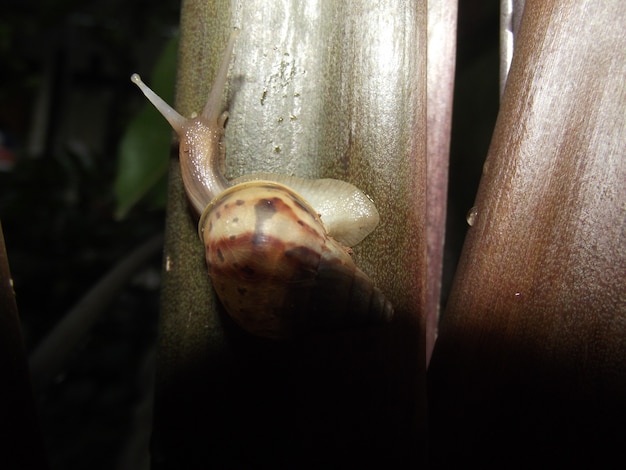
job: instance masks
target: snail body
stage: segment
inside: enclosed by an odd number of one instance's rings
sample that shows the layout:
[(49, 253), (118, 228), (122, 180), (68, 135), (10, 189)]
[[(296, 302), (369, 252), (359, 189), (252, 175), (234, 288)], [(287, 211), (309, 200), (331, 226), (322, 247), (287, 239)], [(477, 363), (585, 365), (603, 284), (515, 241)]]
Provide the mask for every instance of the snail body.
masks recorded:
[(367, 275), (356, 266), (350, 255), (350, 247), (360, 242), (378, 225), (379, 215), (372, 201), (360, 190), (347, 182), (331, 179), (310, 180), (287, 175), (263, 174), (248, 175), (228, 181), (221, 172), (225, 156), (223, 143), (224, 127), (228, 114), (220, 112), (230, 59), (236, 37), (234, 32), (230, 39), (207, 102), (201, 114), (188, 119), (181, 116), (143, 83), (136, 73), (130, 78), (169, 122), (178, 135), (182, 179), (189, 201), (200, 217), (199, 234), (204, 243), (208, 272), (215, 290), (226, 311), (243, 328), (254, 335), (278, 339), (288, 338), (311, 330), (326, 330), (338, 327), (387, 321), (393, 316), (393, 307)]

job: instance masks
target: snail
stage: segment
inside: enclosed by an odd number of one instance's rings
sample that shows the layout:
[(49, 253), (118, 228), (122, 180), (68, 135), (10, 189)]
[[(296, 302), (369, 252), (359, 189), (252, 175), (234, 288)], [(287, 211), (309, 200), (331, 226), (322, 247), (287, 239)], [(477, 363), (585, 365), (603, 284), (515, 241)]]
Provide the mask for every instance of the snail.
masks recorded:
[(198, 228), (199, 235), (204, 244), (208, 272), (217, 295), (228, 314), (244, 329), (257, 336), (275, 339), (287, 339), (306, 332), (391, 320), (394, 308), (368, 276), (355, 265), (349, 247), (358, 243), (378, 225), (379, 215), (373, 202), (361, 191), (347, 182), (330, 179), (310, 180), (287, 175), (263, 174), (248, 175), (228, 181), (221, 171), (225, 156), (223, 141), (227, 112), (219, 112), (227, 79), (229, 64), (237, 34), (232, 33), (207, 102), (200, 115), (185, 118), (168, 105), (134, 74), (130, 78), (167, 120), (179, 137), (179, 154), (183, 182), (188, 199), (200, 218)]

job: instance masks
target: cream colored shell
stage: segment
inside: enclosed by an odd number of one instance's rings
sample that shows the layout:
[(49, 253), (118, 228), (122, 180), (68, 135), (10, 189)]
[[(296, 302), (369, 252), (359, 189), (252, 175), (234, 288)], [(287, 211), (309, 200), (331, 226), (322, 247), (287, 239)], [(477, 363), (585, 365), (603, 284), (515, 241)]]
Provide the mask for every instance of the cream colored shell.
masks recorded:
[(286, 186), (270, 181), (251, 181), (236, 185), (223, 192), (207, 208), (200, 219), (200, 234), (204, 242), (208, 270), (215, 289), (225, 308), (237, 323), (252, 334), (275, 339), (285, 339), (313, 330), (324, 330), (389, 320), (394, 312), (391, 305), (365, 274), (357, 268), (344, 246), (328, 236), (315, 210), (299, 195)]
[(364, 193), (350, 183), (334, 179), (307, 179), (286, 175), (263, 174), (244, 175), (231, 181), (232, 185), (247, 181), (266, 180), (278, 182), (297, 191), (315, 210), (319, 215), (330, 236), (346, 246), (351, 247), (359, 243), (379, 225), (379, 214), (372, 200)]

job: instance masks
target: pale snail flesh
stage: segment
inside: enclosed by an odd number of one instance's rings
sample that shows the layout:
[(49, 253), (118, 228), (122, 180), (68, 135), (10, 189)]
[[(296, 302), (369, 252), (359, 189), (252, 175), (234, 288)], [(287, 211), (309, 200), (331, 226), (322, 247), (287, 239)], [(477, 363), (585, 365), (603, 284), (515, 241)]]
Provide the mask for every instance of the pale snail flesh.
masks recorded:
[(207, 102), (201, 114), (188, 119), (179, 114), (146, 86), (136, 73), (130, 78), (169, 122), (178, 135), (180, 142), (180, 160), (183, 183), (189, 200), (200, 217), (199, 234), (204, 243), (208, 272), (215, 290), (226, 311), (242, 328), (255, 335), (275, 339), (286, 339), (303, 333), (388, 321), (393, 315), (393, 307), (383, 294), (352, 260), (350, 247), (360, 242), (378, 225), (379, 215), (372, 201), (361, 190), (346, 182), (330, 179), (310, 180), (287, 175), (263, 174), (248, 175), (228, 181), (221, 172), (225, 156), (223, 143), (224, 127), (228, 114), (220, 112), (222, 96), (226, 85), (229, 64), (236, 36), (232, 33)]

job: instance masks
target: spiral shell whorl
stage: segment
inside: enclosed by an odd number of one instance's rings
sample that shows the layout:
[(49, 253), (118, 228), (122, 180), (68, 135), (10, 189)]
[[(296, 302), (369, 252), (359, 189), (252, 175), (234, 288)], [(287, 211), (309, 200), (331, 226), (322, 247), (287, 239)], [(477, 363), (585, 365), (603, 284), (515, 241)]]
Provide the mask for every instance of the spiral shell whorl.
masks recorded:
[(326, 330), (344, 326), (360, 326), (390, 321), (393, 317), (394, 311), (391, 303), (364, 272), (358, 268), (351, 257), (340, 247), (332, 247), (338, 243), (329, 238), (317, 272), (316, 284), (312, 296), (314, 308), (314, 314), (307, 322), (309, 328), (313, 329)]
[(295, 192), (280, 184), (267, 181), (254, 181), (233, 186), (212, 201), (201, 218), (200, 232), (205, 244), (207, 267), (217, 293), (227, 311), (243, 328), (256, 335), (272, 338), (288, 338), (304, 331), (335, 329), (339, 326), (388, 320), (394, 312), (390, 304), (367, 276), (358, 269), (343, 246), (328, 236), (316, 212)]

